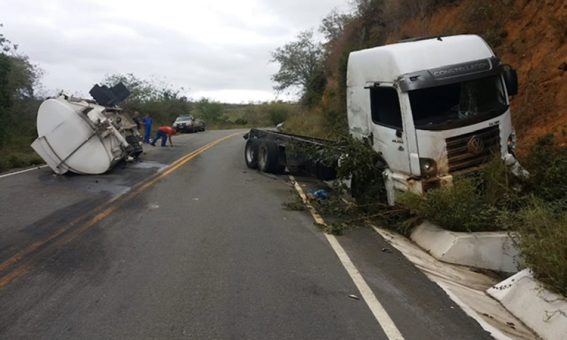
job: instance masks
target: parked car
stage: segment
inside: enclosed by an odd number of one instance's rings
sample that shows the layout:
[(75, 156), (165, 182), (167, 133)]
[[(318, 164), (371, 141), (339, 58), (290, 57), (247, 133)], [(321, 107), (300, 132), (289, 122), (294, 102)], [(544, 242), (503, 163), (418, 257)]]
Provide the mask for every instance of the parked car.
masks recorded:
[(182, 132), (197, 132), (206, 130), (206, 124), (202, 119), (196, 118), (190, 115), (181, 116), (177, 117), (173, 124), (173, 126), (177, 131)]

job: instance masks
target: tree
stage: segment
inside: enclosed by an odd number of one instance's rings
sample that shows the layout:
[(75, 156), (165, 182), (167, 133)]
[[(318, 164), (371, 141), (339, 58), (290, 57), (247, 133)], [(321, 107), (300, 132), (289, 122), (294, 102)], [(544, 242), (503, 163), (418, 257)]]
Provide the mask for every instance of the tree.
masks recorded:
[(4, 147), (8, 147), (12, 140), (16, 139), (24, 143), (28, 143), (28, 139), (35, 134), (33, 131), (35, 126), (34, 122), (39, 102), (34, 94), (34, 90), (37, 86), (42, 71), (29, 61), (28, 57), (17, 53), (17, 45), (9, 41), (4, 35), (0, 33), (0, 148)]
[(4, 147), (7, 137), (6, 132), (6, 128), (9, 122), (9, 111), (12, 105), (11, 95), (9, 89), (8, 79), (8, 75), (10, 71), (10, 61), (9, 57), (2, 53), (0, 53), (0, 148)]
[(138, 111), (143, 114), (151, 114), (155, 121), (159, 124), (171, 124), (177, 116), (187, 114), (191, 111), (192, 104), (185, 96), (181, 95), (184, 88), (176, 88), (169, 84), (159, 81), (151, 81), (139, 78), (131, 73), (125, 74), (117, 74), (107, 75), (102, 83), (110, 87), (122, 82), (132, 94), (119, 106), (128, 111)]
[(313, 31), (304, 31), (297, 36), (297, 40), (289, 43), (275, 50), (272, 54), (272, 62), (276, 62), (280, 64), (280, 68), (278, 72), (271, 77), (276, 84), (273, 89), (280, 91), (292, 88), (298, 88), (304, 103), (308, 105), (315, 104), (320, 97), (324, 88), (325, 81), (323, 63), (323, 50), (322, 45), (314, 40), (313, 35)]
[(344, 14), (340, 13), (335, 10), (333, 10), (323, 19), (319, 28), (319, 32), (323, 34), (327, 42), (327, 44), (331, 43), (340, 37), (343, 32), (346, 25), (352, 19), (352, 15)]
[(133, 102), (138, 103), (151, 101), (159, 99), (161, 92), (159, 88), (150, 82), (139, 78), (130, 72), (126, 74), (117, 74), (107, 75), (103, 81), (103, 84), (111, 87), (119, 83), (123, 83), (127, 89), (132, 93), (127, 100), (127, 102)]

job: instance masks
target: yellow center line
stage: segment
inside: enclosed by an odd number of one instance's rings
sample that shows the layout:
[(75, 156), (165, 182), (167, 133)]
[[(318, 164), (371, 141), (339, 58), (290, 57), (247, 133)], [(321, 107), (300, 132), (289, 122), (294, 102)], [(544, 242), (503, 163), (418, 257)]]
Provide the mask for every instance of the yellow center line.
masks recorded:
[[(24, 248), (0, 264), (0, 272), (4, 271), (23, 260), (28, 256), (38, 251), (50, 242), (56, 240), (75, 225), (82, 220), (89, 214), (96, 213), (94, 216), (84, 222), (82, 226), (65, 236), (60, 245), (65, 244), (74, 239), (85, 232), (93, 226), (105, 219), (118, 209), (124, 203), (130, 200), (151, 187), (164, 178), (168, 176), (193, 159), (215, 146), (230, 138), (240, 135), (240, 133), (235, 133), (216, 140), (176, 160), (163, 171), (152, 176), (136, 185), (129, 191), (122, 195), (119, 195), (111, 199), (98, 208), (84, 215), (73, 220), (50, 235), (46, 238), (38, 241)], [(28, 263), (20, 266), (7, 273), (0, 278), (0, 289), (4, 287), (15, 279), (30, 271), (32, 266)]]

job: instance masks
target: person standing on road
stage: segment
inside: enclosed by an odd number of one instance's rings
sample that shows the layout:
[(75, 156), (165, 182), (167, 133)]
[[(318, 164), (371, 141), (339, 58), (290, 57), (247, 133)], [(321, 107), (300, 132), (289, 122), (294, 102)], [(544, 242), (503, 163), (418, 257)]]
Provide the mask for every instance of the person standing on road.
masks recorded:
[(166, 146), (166, 139), (169, 139), (170, 146), (173, 147), (172, 138), (172, 136), (176, 134), (176, 129), (172, 127), (168, 126), (161, 126), (158, 130), (156, 135), (154, 139), (151, 144), (152, 146), (156, 146), (155, 145), (160, 138), (162, 140), (161, 145), (162, 147)]
[(153, 121), (152, 117), (148, 114), (147, 113), (143, 120), (144, 128), (144, 143), (150, 143), (151, 132)]

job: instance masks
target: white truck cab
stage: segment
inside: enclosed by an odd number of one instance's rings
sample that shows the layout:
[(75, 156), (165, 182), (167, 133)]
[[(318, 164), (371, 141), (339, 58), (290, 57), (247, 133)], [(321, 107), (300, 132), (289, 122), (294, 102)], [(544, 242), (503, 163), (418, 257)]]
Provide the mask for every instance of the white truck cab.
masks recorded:
[(510, 165), (519, 167), (510, 146), (514, 136), (511, 120), (508, 96), (517, 94), (517, 79), (515, 71), (507, 65), (502, 65), (489, 46), (481, 37), (474, 35), (451, 36), (419, 39), (353, 52), (349, 56), (347, 72), (347, 105), (349, 129), (353, 137), (366, 140), (381, 156), (385, 164), (384, 177), (388, 194), (388, 203), (394, 204), (396, 191), (408, 191), (423, 193), (432, 188), (451, 184), (454, 174), (475, 169), (487, 162), (494, 155), (499, 155)]

